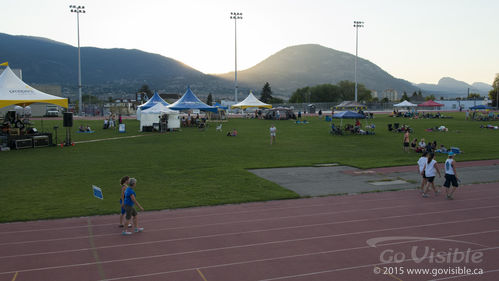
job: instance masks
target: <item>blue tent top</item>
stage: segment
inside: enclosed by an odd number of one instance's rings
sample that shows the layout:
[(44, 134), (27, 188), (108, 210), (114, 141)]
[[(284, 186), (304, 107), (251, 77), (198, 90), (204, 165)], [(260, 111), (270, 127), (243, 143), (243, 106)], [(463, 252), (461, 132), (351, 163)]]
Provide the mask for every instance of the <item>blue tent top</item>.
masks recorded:
[(225, 110), (229, 109), (227, 108), (229, 107), (224, 106), (217, 102), (215, 102), (215, 104), (213, 106), (220, 109)]
[(477, 109), (480, 110), (489, 109), (493, 109), (492, 107), (485, 105), (477, 105), (469, 108), (473, 110)]
[(164, 104), (162, 105), (168, 106), (169, 104), (161, 98), (157, 92), (155, 92), (153, 96), (145, 103), (139, 106), (140, 109), (143, 110), (150, 108), (159, 103)]
[(210, 106), (206, 104), (197, 98), (191, 90), (189, 86), (188, 87), (186, 93), (178, 100), (174, 103), (169, 106), (170, 109), (177, 110), (181, 110), (198, 109), (204, 111), (209, 111), (216, 112), (218, 111), (216, 107)]
[(355, 112), (349, 111), (344, 111), (337, 113), (333, 114), (332, 118), (344, 119), (348, 118), (353, 119), (361, 119), (365, 118), (365, 115), (360, 114)]

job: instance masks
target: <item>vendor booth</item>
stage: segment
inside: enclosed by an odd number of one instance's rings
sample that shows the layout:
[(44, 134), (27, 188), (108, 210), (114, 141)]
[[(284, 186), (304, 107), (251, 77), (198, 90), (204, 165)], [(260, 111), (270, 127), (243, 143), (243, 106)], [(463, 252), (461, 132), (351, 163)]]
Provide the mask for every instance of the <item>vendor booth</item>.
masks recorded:
[(161, 98), (157, 92), (155, 92), (153, 96), (145, 103), (139, 106), (138, 105), (136, 116), (137, 120), (141, 120), (141, 112), (152, 107), (156, 105), (157, 104), (161, 104), (165, 106), (168, 106), (169, 104)]
[[(14, 149), (40, 147), (47, 146), (52, 144), (52, 134), (40, 132), (35, 128), (29, 128), (32, 124), (29, 120), (29, 105), (35, 103), (46, 103), (58, 105), (65, 108), (68, 108), (68, 99), (47, 94), (37, 90), (26, 84), (14, 74), (8, 65), (0, 76), (0, 108), (13, 105), (22, 106), (22, 108), (17, 107), (7, 113), (0, 126), (0, 148), (3, 150), (9, 148), (16, 148)], [(24, 113), (21, 116), (20, 112)]]
[(159, 103), (141, 112), (140, 127), (140, 131), (157, 131), (166, 132), (167, 130), (180, 129), (179, 111), (169, 109), (169, 108), (162, 104)]

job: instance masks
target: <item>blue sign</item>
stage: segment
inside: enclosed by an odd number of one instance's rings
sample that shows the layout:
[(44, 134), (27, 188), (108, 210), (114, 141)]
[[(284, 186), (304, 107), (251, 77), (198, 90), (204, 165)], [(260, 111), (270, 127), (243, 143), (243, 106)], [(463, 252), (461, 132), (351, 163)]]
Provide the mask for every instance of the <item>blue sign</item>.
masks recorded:
[(97, 198), (103, 200), (103, 194), (101, 188), (100, 188), (96, 186), (92, 185), (93, 191), (93, 195)]

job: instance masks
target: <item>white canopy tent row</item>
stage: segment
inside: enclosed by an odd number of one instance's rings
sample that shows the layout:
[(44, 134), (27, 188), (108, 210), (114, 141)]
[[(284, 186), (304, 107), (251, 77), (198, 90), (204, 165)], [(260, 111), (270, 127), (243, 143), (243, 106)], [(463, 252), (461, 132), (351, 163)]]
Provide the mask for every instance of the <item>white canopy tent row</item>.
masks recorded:
[(179, 129), (180, 127), (179, 111), (170, 109), (166, 106), (160, 103), (158, 103), (153, 106), (141, 112), (140, 125), (140, 130), (143, 131), (143, 127), (152, 126), (156, 123), (160, 124), (160, 119), (162, 115), (167, 115), (168, 124), (167, 125), (168, 129)]

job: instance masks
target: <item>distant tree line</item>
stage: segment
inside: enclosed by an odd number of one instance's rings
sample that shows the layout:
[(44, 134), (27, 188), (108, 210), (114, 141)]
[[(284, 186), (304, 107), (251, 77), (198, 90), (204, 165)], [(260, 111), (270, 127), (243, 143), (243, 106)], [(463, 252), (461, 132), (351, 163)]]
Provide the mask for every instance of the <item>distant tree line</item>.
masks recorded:
[[(289, 100), (290, 103), (297, 103), (320, 102), (338, 102), (348, 100), (355, 100), (355, 83), (353, 82), (344, 80), (335, 85), (331, 84), (323, 84), (310, 87), (306, 87), (298, 89), (293, 93)], [(358, 84), (358, 101), (365, 101), (367, 102), (372, 100), (371, 91), (366, 88), (363, 84)]]

